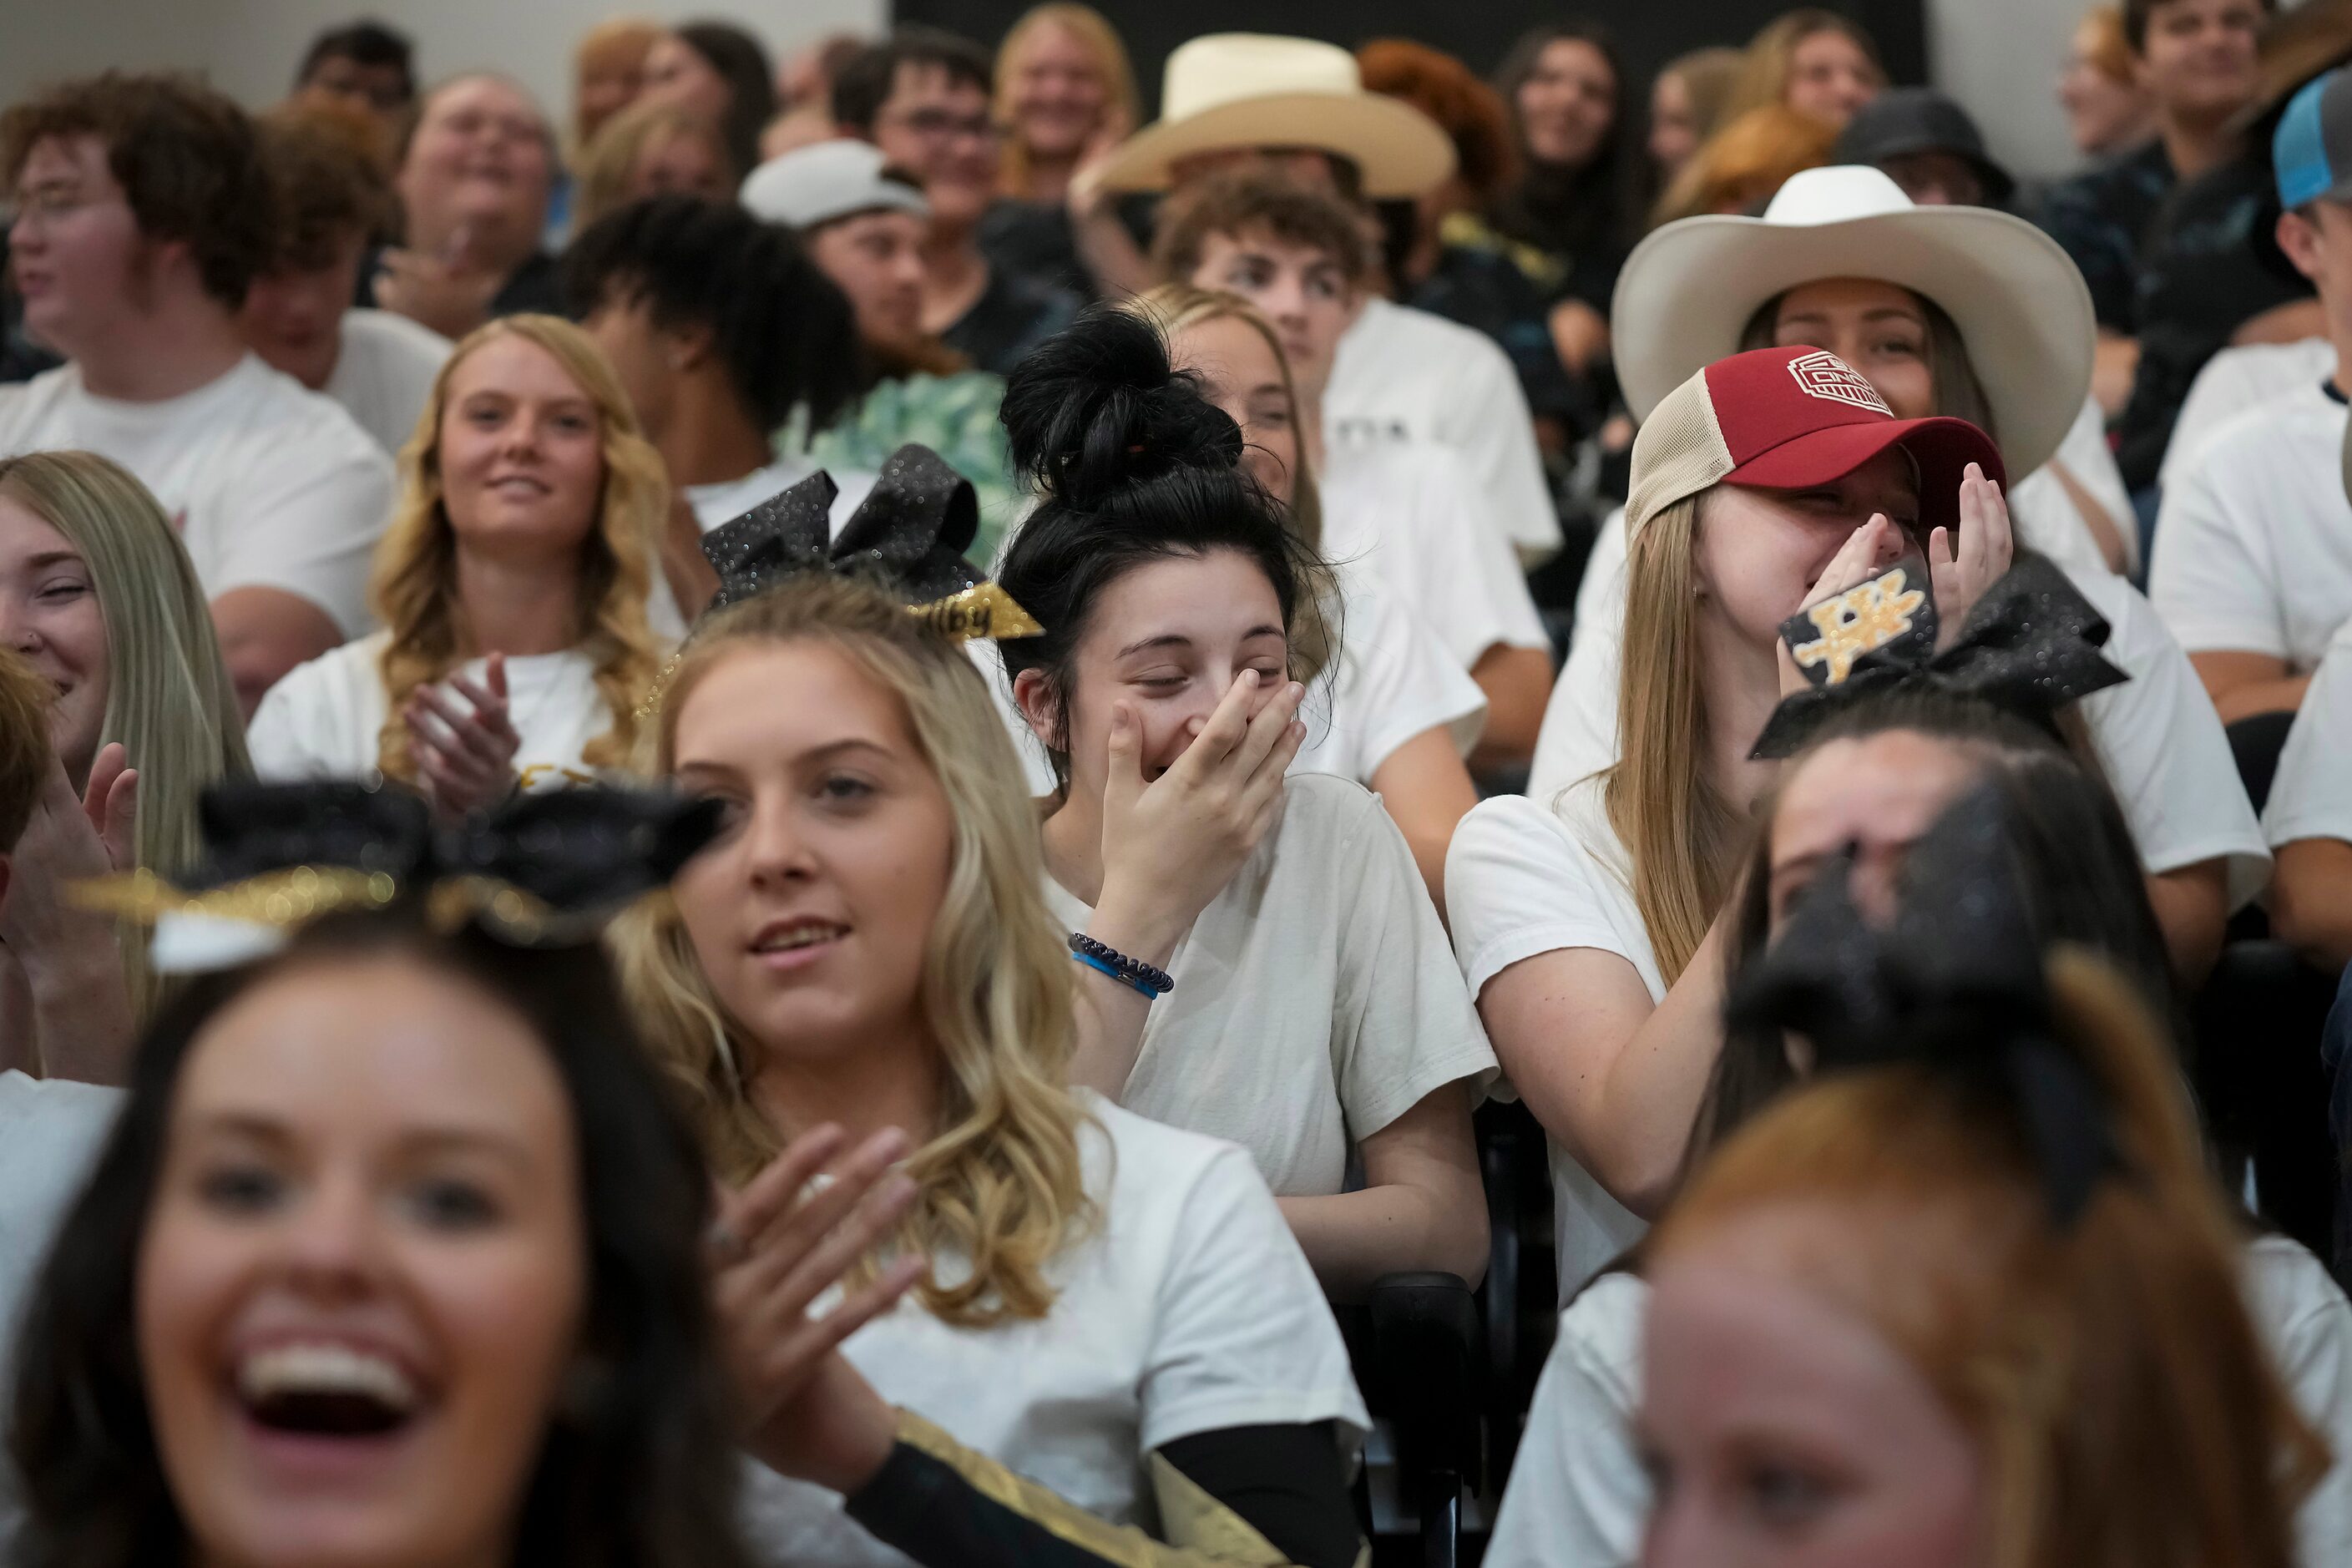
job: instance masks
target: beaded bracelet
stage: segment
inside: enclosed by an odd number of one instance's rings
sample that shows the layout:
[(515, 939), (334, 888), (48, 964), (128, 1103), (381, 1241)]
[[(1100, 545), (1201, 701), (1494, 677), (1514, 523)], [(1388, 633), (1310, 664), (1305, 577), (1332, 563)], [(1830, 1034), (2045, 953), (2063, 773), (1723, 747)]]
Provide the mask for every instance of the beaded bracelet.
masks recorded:
[(1174, 979), (1163, 970), (1128, 956), (1083, 933), (1072, 933), (1067, 943), (1074, 957), (1153, 998), (1173, 990)]

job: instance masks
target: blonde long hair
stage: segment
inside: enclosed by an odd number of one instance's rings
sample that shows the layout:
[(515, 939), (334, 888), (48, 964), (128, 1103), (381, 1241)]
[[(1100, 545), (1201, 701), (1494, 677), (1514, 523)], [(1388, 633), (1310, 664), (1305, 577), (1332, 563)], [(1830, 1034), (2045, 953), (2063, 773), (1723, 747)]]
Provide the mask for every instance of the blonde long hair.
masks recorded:
[[(219, 648), (206, 598), (182, 542), (155, 499), (137, 479), (109, 458), (84, 451), (55, 451), (0, 460), (0, 495), (24, 506), (56, 528), (84, 559), (89, 570), (106, 632), (109, 681), (99, 745), (120, 742), (139, 775), (134, 831), (137, 866), (170, 879), (187, 871), (199, 858), (198, 800), (206, 786), (251, 773), (239, 704)], [(126, 931), (121, 946), (134, 1014), (143, 1019), (159, 999), (159, 989), (147, 965), (143, 934)]]
[(1706, 492), (1674, 502), (1646, 522), (1630, 542), (1619, 692), (1619, 760), (1602, 774), (1604, 808), (1630, 861), (1630, 887), (1665, 984), (1672, 986), (1687, 966), (1728, 894), (1748, 821), (1747, 813), (1722, 795), (1707, 775), (1707, 721), (1697, 625), (1695, 560)]
[[(1140, 102), (1131, 62), (1118, 32), (1108, 19), (1091, 6), (1070, 0), (1050, 0), (1025, 12), (1006, 33), (995, 56), (992, 111), (999, 123), (1009, 125), (1021, 52), (1031, 37), (1047, 26), (1059, 26), (1074, 35), (1092, 53), (1104, 83), (1108, 105), (1122, 112), (1130, 129), (1139, 124)], [(1008, 195), (1025, 198), (1031, 171), (1027, 148), (1016, 134), (1005, 138), (999, 189)]]
[(405, 699), (417, 687), (444, 678), (469, 657), (470, 636), (460, 621), (456, 579), (457, 539), (446, 509), (437, 447), (450, 384), (457, 367), (481, 346), (505, 337), (521, 338), (551, 354), (596, 406), (604, 470), (597, 522), (583, 542), (577, 606), (578, 645), (594, 662), (594, 683), (614, 717), (613, 727), (584, 748), (583, 760), (599, 768), (625, 765), (634, 748), (637, 712), (659, 672), (659, 661), (646, 616), (655, 542), (667, 513), (669, 489), (660, 457), (642, 435), (620, 382), (592, 341), (572, 323), (551, 316), (521, 313), (492, 321), (460, 341), (440, 371), (402, 457), (403, 493), (374, 559), (370, 606), (391, 634), (379, 663), (388, 711), (379, 740), (379, 767), (388, 778), (415, 781), (402, 711)]
[(637, 163), (650, 146), (678, 139), (698, 141), (712, 153), (719, 168), (730, 171), (730, 184), (741, 176), (733, 170), (733, 156), (717, 122), (676, 104), (640, 101), (614, 114), (576, 153), (574, 174), (578, 187), (571, 229), (575, 236), (635, 198), (635, 182)]
[(2242, 1290), (2242, 1240), (2210, 1178), (2161, 1030), (2126, 981), (2085, 952), (2060, 948), (2048, 965), (2059, 1033), (2103, 1085), (2126, 1171), (2103, 1181), (2072, 1226), (2058, 1228), (2015, 1114), (1953, 1075), (1910, 1063), (1844, 1073), (1790, 1093), (1742, 1129), (1702, 1165), (1643, 1247), (1652, 1265), (1748, 1213), (1789, 1205), (1831, 1205), (1840, 1223), (1818, 1256), (1797, 1259), (1806, 1285), (1869, 1323), (1925, 1377), (1983, 1455), (1990, 1495), (1992, 1568), (2286, 1568), (2293, 1557), (2292, 1511), (2329, 1468), (2326, 1447), (2296, 1413), (2250, 1316)]
[(1307, 437), (1293, 374), (1277, 332), (1261, 311), (1243, 297), (1228, 291), (1207, 289), (1182, 283), (1163, 283), (1132, 299), (1125, 308), (1157, 325), (1164, 337), (1172, 341), (1177, 333), (1214, 320), (1232, 319), (1244, 322), (1265, 342), (1278, 368), (1289, 418), (1299, 434), (1299, 447), (1287, 502), (1287, 517), (1294, 531), (1310, 548), (1321, 553), (1323, 530), (1319, 491), (1307, 452)]
[[(1069, 959), (1042, 897), (1044, 871), (1036, 818), (1012, 742), (972, 662), (874, 587), (819, 574), (719, 611), (698, 626), (667, 683), (658, 715), (641, 742), (644, 771), (666, 778), (675, 766), (677, 724), (700, 680), (723, 659), (748, 648), (814, 642), (835, 650), (902, 704), (919, 747), (937, 774), (956, 823), (948, 889), (930, 933), (921, 977), (922, 1010), (944, 1068), (939, 1121), (904, 1167), (920, 1190), (898, 1239), (905, 1249), (969, 1260), (969, 1274), (944, 1283), (935, 1275), (919, 1289), (924, 1307), (946, 1322), (971, 1328), (1046, 1315), (1055, 1298), (1045, 1266), (1097, 1217), (1086, 1190), (1077, 1134), (1087, 1114), (1064, 1086), (1075, 1039)], [(617, 924), (614, 942), (622, 980), (656, 1059), (686, 1091), (719, 1175), (732, 1184), (746, 1180), (782, 1150), (785, 1140), (747, 1093), (766, 1048), (727, 1013), (709, 985), (674, 903), (656, 900)]]
[(1886, 79), (1885, 66), (1874, 40), (1859, 24), (1835, 11), (1817, 6), (1797, 8), (1780, 16), (1759, 31), (1748, 46), (1742, 74), (1732, 92), (1727, 110), (1727, 119), (1768, 106), (1784, 105), (1798, 48), (1807, 40), (1828, 31), (1841, 34), (1853, 43), (1875, 68), (1882, 86)]

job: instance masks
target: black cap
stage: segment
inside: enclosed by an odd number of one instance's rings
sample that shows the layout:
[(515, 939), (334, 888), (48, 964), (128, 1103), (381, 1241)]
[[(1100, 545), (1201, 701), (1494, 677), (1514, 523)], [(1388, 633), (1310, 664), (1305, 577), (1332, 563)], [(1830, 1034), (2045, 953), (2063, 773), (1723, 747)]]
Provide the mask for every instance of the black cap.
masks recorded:
[(1958, 102), (1933, 89), (1916, 87), (1887, 89), (1853, 115), (1838, 140), (1832, 157), (1840, 163), (1876, 164), (1902, 155), (1936, 152), (1957, 156), (1974, 167), (1983, 185), (1986, 205), (2004, 204), (2015, 186), (2010, 174), (1990, 157), (1976, 122)]

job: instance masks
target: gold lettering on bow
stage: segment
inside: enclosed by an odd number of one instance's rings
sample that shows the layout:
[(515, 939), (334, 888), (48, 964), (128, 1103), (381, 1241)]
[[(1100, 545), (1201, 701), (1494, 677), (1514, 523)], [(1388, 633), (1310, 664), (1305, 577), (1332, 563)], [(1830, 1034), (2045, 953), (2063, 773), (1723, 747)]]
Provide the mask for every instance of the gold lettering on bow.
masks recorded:
[(1906, 635), (1913, 629), (1915, 615), (1927, 601), (1925, 591), (1907, 587), (1907, 570), (1899, 566), (1879, 577), (1811, 607), (1806, 614), (1821, 635), (1817, 640), (1791, 647), (1792, 655), (1801, 668), (1826, 666), (1826, 683), (1833, 686), (1846, 680), (1857, 658)]

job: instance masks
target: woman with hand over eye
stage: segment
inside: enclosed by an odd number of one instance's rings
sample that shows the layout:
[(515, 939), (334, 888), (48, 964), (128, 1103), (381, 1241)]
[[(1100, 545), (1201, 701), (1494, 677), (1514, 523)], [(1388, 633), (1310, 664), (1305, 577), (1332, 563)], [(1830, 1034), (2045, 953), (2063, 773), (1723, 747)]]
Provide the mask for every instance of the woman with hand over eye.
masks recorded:
[(450, 818), (486, 808), (515, 792), (584, 782), (625, 763), (660, 659), (646, 617), (655, 535), (664, 522), (667, 488), (658, 457), (642, 437), (613, 372), (580, 330), (553, 317), (524, 316), (499, 320), (459, 344), (441, 374), (404, 458), (404, 498), (377, 555), (372, 604), (385, 629), (295, 669), (266, 697), (248, 732), (256, 770), (263, 778), (382, 776), (419, 788)]

